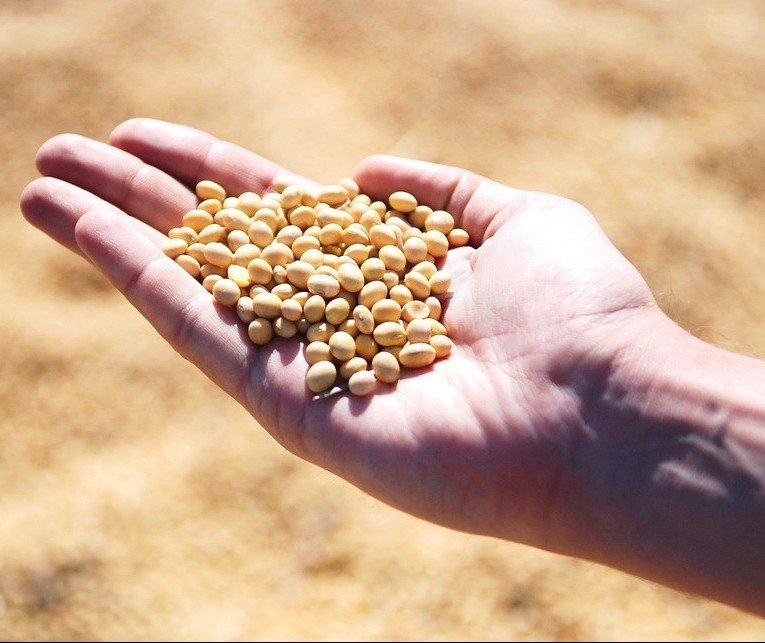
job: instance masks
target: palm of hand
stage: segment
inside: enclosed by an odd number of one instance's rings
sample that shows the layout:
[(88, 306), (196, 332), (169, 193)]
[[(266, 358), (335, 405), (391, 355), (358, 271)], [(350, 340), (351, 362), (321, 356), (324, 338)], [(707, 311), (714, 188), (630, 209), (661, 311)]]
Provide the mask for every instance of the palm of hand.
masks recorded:
[[(303, 383), (307, 366), (296, 341), (279, 340), (264, 348), (249, 345), (242, 324), (145, 239), (155, 233), (121, 215), (104, 217), (104, 210), (123, 211), (160, 229), (172, 225), (194, 198), (185, 185), (207, 177), (252, 190), (255, 179), (264, 188), (279, 168), (238, 150), (244, 171), (216, 162), (206, 135), (164, 124), (140, 121), (126, 124), (115, 142), (148, 164), (128, 163), (120, 150), (104, 146), (85, 154), (86, 142), (71, 139), (43, 148), (38, 161), (43, 173), (61, 180), (39, 179), (26, 190), (22, 208), (29, 219), (61, 242), (88, 255), (177, 349), (244, 405), (283, 444), (298, 455), (337, 474), (396, 507), (452, 527), (538, 543), (558, 497), (567, 455), (580, 436), (579, 400), (565, 383), (565, 369), (599, 345), (621, 314), (653, 303), (650, 291), (631, 265), (613, 248), (589, 214), (580, 206), (556, 197), (519, 192), (456, 169), (374, 156), (360, 165), (356, 176), (365, 191), (382, 197), (400, 188), (414, 193), (424, 203), (451, 211), (480, 247), (451, 250), (445, 264), (453, 275), (453, 295), (443, 315), (456, 346), (451, 356), (423, 372), (414, 372), (369, 398), (354, 398), (347, 394), (313, 399)], [(117, 236), (133, 244), (132, 253), (116, 243)], [(114, 161), (103, 177), (104, 154)]]

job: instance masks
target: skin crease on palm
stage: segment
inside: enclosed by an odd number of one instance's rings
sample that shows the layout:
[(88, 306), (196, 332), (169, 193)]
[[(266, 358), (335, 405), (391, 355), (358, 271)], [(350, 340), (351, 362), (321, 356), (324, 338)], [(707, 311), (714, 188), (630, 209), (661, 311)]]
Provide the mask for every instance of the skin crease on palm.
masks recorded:
[(221, 183), (231, 193), (266, 190), (273, 177), (286, 171), (251, 152), (184, 126), (138, 118), (117, 126), (108, 145), (66, 133), (43, 144), (36, 159), (42, 175), (23, 192), (22, 208), (27, 219), (64, 245), (90, 259), (177, 350), (250, 411), (255, 419), (291, 452), (334, 473), (393, 506), (451, 528), (515, 540), (555, 551), (578, 554), (570, 508), (585, 502), (576, 495), (574, 455), (586, 447), (589, 431), (583, 410), (589, 403), (580, 373), (604, 373), (633, 334), (662, 316), (641, 275), (612, 245), (586, 208), (558, 196), (518, 191), (460, 169), (386, 156), (363, 159), (353, 175), (363, 192), (380, 199), (399, 189), (413, 193), (420, 203), (448, 210), (471, 236), (471, 246), (450, 250), (444, 265), (453, 275), (452, 296), (445, 308), (444, 321), (455, 344), (452, 355), (426, 369), (408, 372), (396, 385), (385, 385), (370, 397), (355, 398), (346, 393), (314, 399), (303, 383), (307, 367), (299, 341), (278, 339), (264, 347), (254, 347), (234, 312), (215, 303), (210, 293), (158, 249), (164, 233), (196, 204), (192, 186), (205, 177)]

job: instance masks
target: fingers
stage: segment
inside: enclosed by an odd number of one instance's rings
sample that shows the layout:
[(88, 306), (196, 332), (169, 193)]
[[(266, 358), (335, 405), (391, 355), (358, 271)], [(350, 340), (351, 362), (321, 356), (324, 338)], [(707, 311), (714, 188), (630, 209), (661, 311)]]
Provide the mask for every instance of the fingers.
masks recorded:
[(245, 364), (252, 345), (248, 343), (245, 331), (233, 310), (219, 306), (205, 289), (131, 224), (129, 218), (111, 209), (92, 208), (78, 219), (74, 232), (77, 245), (176, 350), (195, 364), (222, 388), (242, 400)]
[(262, 192), (268, 188), (277, 175), (288, 173), (284, 168), (239, 146), (220, 140), (209, 134), (189, 127), (151, 119), (140, 118), (126, 121), (115, 128), (110, 138), (111, 144), (136, 156), (191, 187), (203, 179), (210, 179), (222, 185), (230, 194), (237, 195), (245, 191)]
[(385, 199), (394, 191), (403, 190), (412, 193), (420, 202), (433, 208), (446, 210), (454, 216), (457, 224), (468, 232), (472, 245), (478, 245), (494, 233), (500, 224), (524, 207), (527, 193), (500, 184), (463, 169), (431, 163), (383, 155), (366, 158), (358, 164), (354, 175), (362, 190), (374, 198)]
[(109, 145), (74, 134), (62, 134), (49, 140), (41, 146), (37, 156), (37, 165), (42, 174), (68, 182), (90, 192), (120, 209), (164, 232), (177, 225), (185, 212), (195, 206), (196, 202), (194, 195), (188, 188), (169, 175), (133, 155)]
[(79, 187), (56, 178), (42, 177), (33, 181), (25, 188), (21, 198), (21, 210), (27, 220), (32, 224), (69, 249), (81, 254), (75, 235), (75, 228), (80, 218), (92, 210), (107, 210), (122, 215), (134, 229), (158, 246), (165, 237), (152, 227), (137, 219), (125, 216), (120, 210), (110, 203)]

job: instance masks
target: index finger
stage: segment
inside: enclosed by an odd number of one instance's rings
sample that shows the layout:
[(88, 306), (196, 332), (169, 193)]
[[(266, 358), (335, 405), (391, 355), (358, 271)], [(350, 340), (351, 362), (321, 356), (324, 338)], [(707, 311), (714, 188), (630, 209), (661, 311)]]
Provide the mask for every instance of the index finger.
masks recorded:
[(454, 216), (456, 224), (468, 232), (472, 245), (478, 245), (492, 235), (501, 224), (525, 206), (527, 193), (501, 184), (464, 169), (427, 162), (385, 155), (375, 155), (361, 161), (356, 167), (355, 178), (363, 191), (374, 198), (385, 199), (393, 192), (403, 190), (412, 193), (419, 202), (435, 209), (444, 209)]

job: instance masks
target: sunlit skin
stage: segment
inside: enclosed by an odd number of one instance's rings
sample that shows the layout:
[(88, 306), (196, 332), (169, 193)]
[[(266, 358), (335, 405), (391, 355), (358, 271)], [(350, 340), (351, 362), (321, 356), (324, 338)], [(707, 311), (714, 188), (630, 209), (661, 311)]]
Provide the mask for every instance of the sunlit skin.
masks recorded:
[[(305, 387), (307, 364), (300, 341), (275, 337), (267, 346), (254, 346), (233, 309), (218, 305), (208, 291), (159, 249), (165, 235), (197, 201), (192, 188), (201, 179), (212, 179), (235, 195), (245, 191), (263, 192), (285, 169), (249, 151), (185, 126), (138, 118), (117, 126), (108, 144), (66, 133), (43, 144), (36, 159), (42, 177), (30, 183), (22, 197), (22, 210), (29, 221), (100, 269), (173, 347), (246, 408), (277, 441), (298, 456), (340, 476), (392, 506), (447, 527), (502, 538), (596, 561), (765, 614), (765, 566), (756, 534), (765, 533), (761, 470), (736, 453), (765, 453), (762, 409), (749, 402), (765, 382), (762, 364), (703, 344), (672, 323), (660, 310), (643, 278), (612, 244), (584, 206), (553, 195), (520, 191), (457, 168), (386, 156), (372, 156), (360, 162), (353, 173), (363, 192), (378, 200), (402, 189), (433, 208), (447, 210), (470, 235), (470, 246), (450, 250), (442, 265), (453, 277), (443, 319), (455, 344), (451, 355), (424, 369), (405, 371), (401, 380), (362, 398), (343, 393), (317, 398)], [(746, 528), (725, 531), (717, 522), (737, 515), (746, 510)], [(715, 473), (728, 455), (745, 480)], [(739, 546), (734, 558), (709, 562), (709, 551)], [(713, 484), (697, 484), (706, 475), (726, 489), (731, 502), (723, 504)], [(724, 416), (727, 443), (715, 443), (713, 424)], [(708, 455), (709, 466), (698, 464), (694, 449)], [(677, 466), (677, 475), (663, 475), (669, 460)]]

